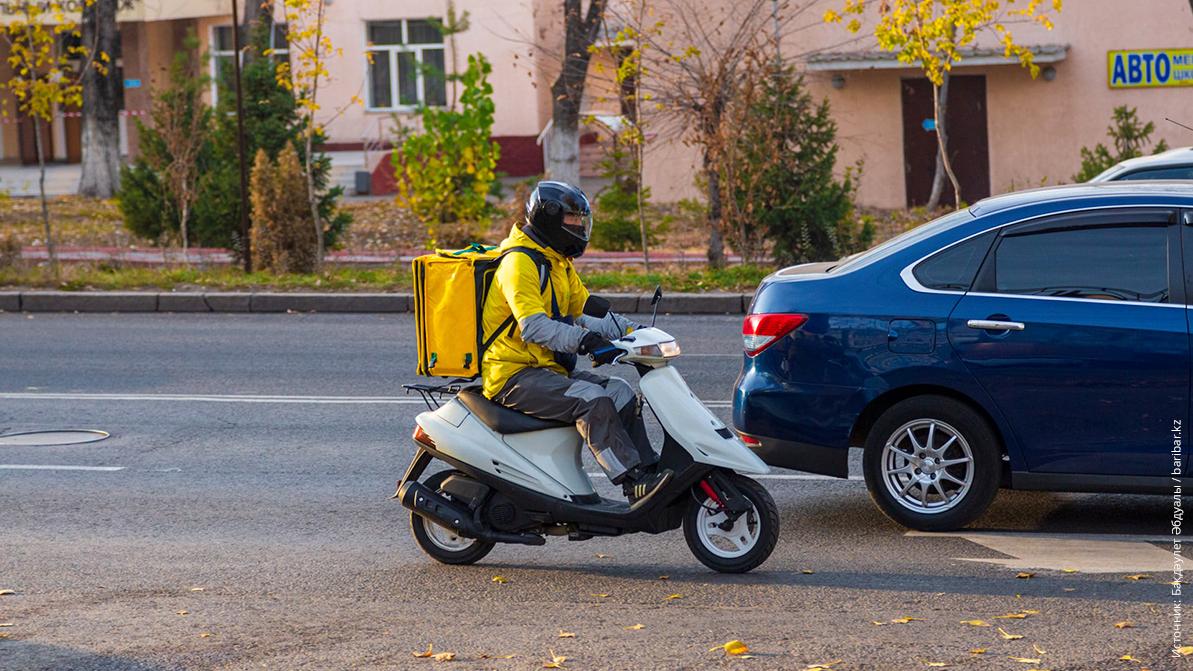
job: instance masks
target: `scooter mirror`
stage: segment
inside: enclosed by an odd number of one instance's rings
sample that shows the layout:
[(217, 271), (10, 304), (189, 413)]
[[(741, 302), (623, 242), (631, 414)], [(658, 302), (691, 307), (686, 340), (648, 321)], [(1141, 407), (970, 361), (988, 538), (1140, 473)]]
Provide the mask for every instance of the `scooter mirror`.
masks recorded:
[(652, 311), (652, 317), (651, 326), (654, 327), (657, 316), (658, 303), (659, 304), (663, 296), (661, 289), (661, 285), (657, 285), (651, 301)]
[(590, 295), (583, 306), (582, 313), (588, 316), (599, 319), (604, 319), (608, 314), (612, 305), (607, 299), (594, 295)]

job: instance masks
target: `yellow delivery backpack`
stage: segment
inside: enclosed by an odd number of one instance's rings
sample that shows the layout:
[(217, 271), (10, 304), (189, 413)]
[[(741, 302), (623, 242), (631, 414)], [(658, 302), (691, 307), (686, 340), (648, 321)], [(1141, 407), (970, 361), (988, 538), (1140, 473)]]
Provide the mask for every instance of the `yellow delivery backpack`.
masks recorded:
[(494, 334), (483, 334), (483, 313), (484, 303), (499, 263), (509, 253), (525, 253), (539, 266), (544, 290), (550, 274), (550, 263), (540, 251), (526, 247), (515, 247), (504, 250), (475, 243), (466, 248), (458, 250), (442, 250), (415, 258), (412, 263), (418, 364), (417, 373), (424, 376), (474, 378), (480, 375), (480, 364), (485, 351), (495, 337), (509, 325), (504, 323)]

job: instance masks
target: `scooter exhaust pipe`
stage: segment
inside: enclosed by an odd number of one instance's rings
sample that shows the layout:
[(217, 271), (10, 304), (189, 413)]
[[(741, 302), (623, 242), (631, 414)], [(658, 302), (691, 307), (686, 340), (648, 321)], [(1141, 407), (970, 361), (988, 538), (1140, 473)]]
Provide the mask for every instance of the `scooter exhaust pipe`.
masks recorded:
[(470, 511), (416, 481), (407, 481), (398, 489), (397, 497), (403, 506), (445, 527), (453, 529), (465, 536), (484, 541), (533, 545), (545, 545), (545, 538), (535, 534), (506, 533), (486, 528), (473, 520)]

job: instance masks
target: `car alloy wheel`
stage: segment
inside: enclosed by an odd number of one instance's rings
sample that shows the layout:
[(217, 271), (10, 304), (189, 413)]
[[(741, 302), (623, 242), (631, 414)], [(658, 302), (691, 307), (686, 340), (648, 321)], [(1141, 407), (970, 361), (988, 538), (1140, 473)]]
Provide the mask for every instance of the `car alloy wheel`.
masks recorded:
[(906, 509), (920, 514), (937, 514), (950, 510), (962, 501), (972, 488), (974, 476), (974, 455), (964, 435), (948, 424), (937, 419), (923, 418), (909, 421), (894, 431), (885, 442), (881, 462), (883, 484), (893, 499)]

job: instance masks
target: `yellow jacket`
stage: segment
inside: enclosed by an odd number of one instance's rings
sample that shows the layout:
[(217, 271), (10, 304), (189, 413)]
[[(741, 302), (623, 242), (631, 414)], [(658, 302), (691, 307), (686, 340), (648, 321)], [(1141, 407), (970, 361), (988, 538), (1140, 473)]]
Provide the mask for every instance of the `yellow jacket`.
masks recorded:
[(541, 313), (552, 316), (551, 292), (553, 288), (560, 314), (565, 317), (579, 318), (589, 294), (578, 276), (572, 261), (552, 249), (539, 245), (516, 226), (500, 246), (501, 251), (517, 246), (540, 250), (551, 263), (550, 280), (541, 292), (539, 268), (530, 256), (520, 253), (510, 253), (500, 263), (483, 308), (482, 321), (484, 338), (489, 338), (512, 314), (514, 323), (497, 336), (483, 355), (483, 394), (490, 398), (496, 395), (513, 375), (527, 367), (546, 368), (565, 375), (567, 371), (554, 360), (554, 353), (546, 347), (522, 340), (520, 324), (528, 317)]

